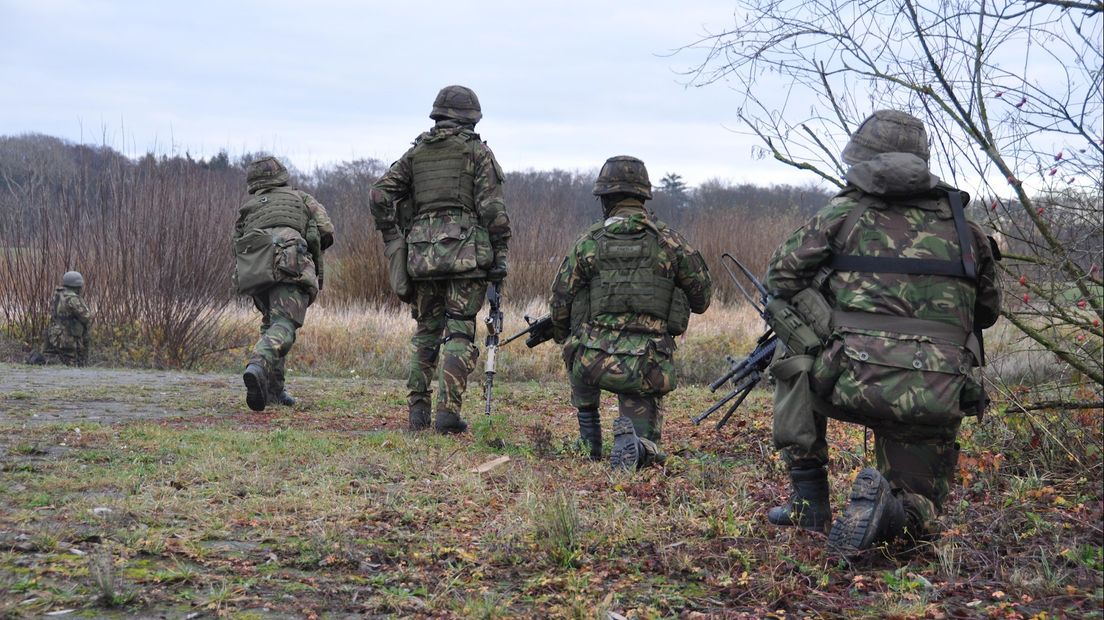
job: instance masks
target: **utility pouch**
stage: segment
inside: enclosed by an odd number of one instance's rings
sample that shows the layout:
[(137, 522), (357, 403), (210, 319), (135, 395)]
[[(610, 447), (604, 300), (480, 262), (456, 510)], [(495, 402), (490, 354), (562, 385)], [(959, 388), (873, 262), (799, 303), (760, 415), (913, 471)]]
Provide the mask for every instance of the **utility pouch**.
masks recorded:
[(305, 241), (300, 238), (288, 238), (275, 243), (275, 268), (278, 275), (285, 279), (295, 280), (303, 274), (307, 264), (308, 249)]
[(479, 269), (485, 269), (493, 265), (494, 257), (487, 230), (481, 226), (470, 222), (467, 217), (439, 216), (431, 213), (416, 219), (406, 239), (408, 246), (408, 274), (415, 279), (423, 278), (429, 279), (461, 274)]
[(670, 308), (667, 319), (667, 333), (674, 336), (682, 335), (686, 332), (691, 314), (687, 297), (681, 288), (675, 287), (672, 293), (672, 298)]
[(236, 265), (235, 273), (238, 293), (244, 295), (254, 295), (279, 281), (275, 270), (277, 245), (280, 240), (259, 228), (247, 232), (234, 242), (234, 249)]
[(402, 302), (409, 303), (414, 300), (414, 287), (407, 270), (408, 252), (406, 240), (401, 236), (385, 244), (385, 255), (388, 265), (388, 275), (391, 288)]
[(673, 344), (668, 336), (659, 344), (647, 337), (620, 337), (597, 333), (591, 327), (591, 332), (580, 339), (571, 368), (572, 381), (616, 393), (641, 394), (665, 394), (675, 388), (675, 378), (672, 358)]
[(822, 341), (793, 306), (783, 298), (773, 298), (767, 305), (765, 309), (768, 324), (790, 352), (796, 355), (815, 355), (822, 347)]
[(782, 353), (776, 355), (769, 368), (769, 372), (775, 381), (773, 431), (773, 439), (776, 449), (796, 446), (810, 452), (817, 437), (815, 421), (813, 415), (813, 404), (814, 398), (810, 381), (810, 375), (815, 359), (813, 355), (789, 355)]
[(962, 418), (963, 391), (972, 380), (968, 375), (971, 352), (959, 345), (906, 336), (876, 335), (857, 332), (843, 332), (841, 370), (830, 396), (831, 404), (861, 416), (877, 420), (887, 420), (909, 424), (940, 425), (956, 422)]
[(803, 289), (793, 296), (791, 301), (794, 308), (819, 339), (821, 343), (827, 342), (831, 335), (832, 329), (831, 325), (832, 309), (828, 302), (820, 291), (812, 287)]

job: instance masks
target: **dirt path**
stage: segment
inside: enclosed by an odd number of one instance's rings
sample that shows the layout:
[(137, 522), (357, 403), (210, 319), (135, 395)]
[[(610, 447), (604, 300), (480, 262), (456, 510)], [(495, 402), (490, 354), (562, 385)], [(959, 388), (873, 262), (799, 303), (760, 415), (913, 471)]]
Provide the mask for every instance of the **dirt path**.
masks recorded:
[(211, 413), (221, 403), (238, 397), (238, 377), (230, 375), (202, 374), (162, 371), (97, 368), (75, 368), (60, 366), (35, 366), (0, 364), (0, 424), (20, 423), (33, 425), (61, 422), (87, 422), (108, 424), (175, 417), (192, 413)]

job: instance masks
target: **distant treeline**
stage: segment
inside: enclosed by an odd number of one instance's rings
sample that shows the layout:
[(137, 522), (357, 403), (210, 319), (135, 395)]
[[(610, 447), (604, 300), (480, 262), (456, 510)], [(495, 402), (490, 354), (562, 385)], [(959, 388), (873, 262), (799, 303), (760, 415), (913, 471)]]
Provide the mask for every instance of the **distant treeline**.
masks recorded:
[[(202, 276), (229, 292), (229, 231), (244, 196), (244, 167), (257, 153), (231, 158), (225, 151), (209, 159), (149, 154), (134, 160), (111, 148), (73, 144), (54, 137), (36, 134), (0, 138), (0, 240), (6, 248), (35, 248), (36, 290), (48, 291), (54, 272), (74, 267), (88, 272), (91, 295), (100, 278), (118, 278), (106, 272), (133, 268), (154, 269), (164, 261), (157, 254), (175, 255), (182, 250), (176, 246), (196, 244), (213, 263), (213, 272), (198, 271), (182, 256), (163, 267)], [(656, 198), (649, 204), (658, 217), (683, 231), (712, 263), (722, 251), (733, 251), (759, 269), (781, 238), (826, 201), (830, 194), (813, 186), (758, 186), (713, 180), (689, 188), (677, 174), (652, 170)], [(555, 267), (579, 232), (602, 215), (591, 190), (596, 171), (508, 171), (505, 186), (507, 205), (514, 224), (509, 290), (515, 298), (545, 297)], [(385, 284), (381, 248), (366, 207), (369, 185), (386, 170), (387, 163), (371, 159), (343, 162), (308, 172), (293, 170), (293, 183), (315, 195), (328, 209), (336, 224), (338, 243), (330, 254), (325, 299), (330, 302), (363, 301), (385, 304), (391, 300)], [(151, 245), (134, 266), (126, 264), (126, 256), (140, 244)], [(190, 291), (200, 282), (173, 281)], [(31, 267), (29, 255), (24, 254), (21, 268)], [(722, 286), (722, 297), (733, 293)]]

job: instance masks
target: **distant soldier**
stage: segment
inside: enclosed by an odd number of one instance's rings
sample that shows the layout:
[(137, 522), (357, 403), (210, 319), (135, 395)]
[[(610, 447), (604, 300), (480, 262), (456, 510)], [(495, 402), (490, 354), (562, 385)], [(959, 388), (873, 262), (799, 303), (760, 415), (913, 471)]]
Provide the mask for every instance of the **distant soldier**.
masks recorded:
[(643, 203), (652, 197), (650, 181), (644, 163), (635, 157), (617, 156), (605, 161), (592, 192), (601, 199), (604, 219), (584, 231), (563, 261), (553, 284), (550, 305), (554, 341), (565, 345), (563, 352), (572, 387), (572, 403), (577, 409), (581, 440), (593, 461), (601, 458), (602, 445), (599, 407), (602, 388), (618, 394), (620, 416), (613, 424), (614, 444), (610, 460), (614, 469), (637, 469), (666, 459), (659, 447), (662, 422), (661, 397), (675, 388), (674, 354), (676, 346), (674, 337), (685, 332), (691, 312), (704, 313), (711, 301), (712, 281), (704, 260), (680, 234), (649, 214)]
[(41, 354), (32, 354), (28, 362), (33, 364), (60, 363), (71, 365), (83, 365), (87, 364), (90, 348), (91, 312), (80, 295), (85, 282), (82, 274), (76, 271), (68, 271), (63, 276), (61, 286), (57, 287), (51, 302), (51, 316), (45, 335), (45, 340)]
[[(963, 208), (970, 196), (942, 182), (929, 172), (927, 135), (921, 120), (900, 111), (880, 110), (860, 124), (842, 153), (848, 185), (806, 224), (787, 239), (772, 257), (764, 283), (772, 295), (801, 306), (825, 342), (819, 355), (787, 355), (770, 366), (775, 382), (774, 440), (790, 470), (793, 492), (789, 503), (769, 510), (769, 522), (823, 531), (830, 526), (830, 547), (848, 556), (904, 535), (916, 539), (932, 536), (956, 472), (959, 450), (955, 440), (963, 416), (981, 413), (987, 399), (973, 369), (983, 363), (978, 334), (996, 321), (1001, 310), (994, 251), (978, 226), (965, 219)], [(843, 514), (832, 524), (827, 473), (826, 417), (862, 424), (874, 430), (877, 469), (868, 467), (859, 472)]]
[(288, 185), (288, 170), (275, 157), (262, 157), (247, 166), (247, 187), (250, 197), (240, 209), (233, 235), (236, 263), (235, 279), (239, 293), (251, 296), (256, 307), (262, 314), (261, 333), (243, 375), (248, 405), (253, 411), (263, 411), (268, 403), (290, 406), (296, 401), (285, 389), (285, 359), (305, 318), (307, 309), (322, 288), (324, 279), (323, 252), (334, 243), (334, 228), (325, 208), (310, 194)]
[(400, 299), (410, 304), (417, 327), (412, 340), (413, 351), (408, 374), (409, 429), (420, 430), (430, 427), (431, 383), (437, 373), (438, 391), (434, 428), (441, 433), (463, 433), (468, 426), (460, 417), (463, 392), (480, 353), (475, 344), (475, 317), (483, 304), (489, 282), (506, 278), (508, 242), (511, 232), (502, 192), (504, 175), (490, 148), (473, 129), (482, 116), (480, 104), (472, 89), (456, 85), (444, 87), (436, 96), (430, 116), (437, 124), (417, 138), (411, 148), (373, 186), (369, 203), (376, 227), (382, 232), (393, 286)]

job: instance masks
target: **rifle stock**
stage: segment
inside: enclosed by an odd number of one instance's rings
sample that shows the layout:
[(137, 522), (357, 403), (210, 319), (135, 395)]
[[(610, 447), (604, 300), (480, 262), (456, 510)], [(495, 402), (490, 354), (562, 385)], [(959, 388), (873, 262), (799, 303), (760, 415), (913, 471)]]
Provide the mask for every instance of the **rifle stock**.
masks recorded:
[(529, 315), (525, 315), (524, 319), (529, 326), (525, 329), (512, 335), (500, 344), (504, 346), (517, 339), (523, 336), (529, 336), (526, 340), (526, 347), (533, 348), (551, 339), (552, 337), (552, 324), (550, 314), (546, 314), (536, 319), (532, 319)]

